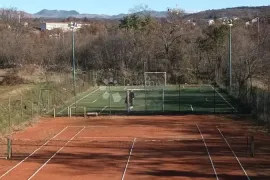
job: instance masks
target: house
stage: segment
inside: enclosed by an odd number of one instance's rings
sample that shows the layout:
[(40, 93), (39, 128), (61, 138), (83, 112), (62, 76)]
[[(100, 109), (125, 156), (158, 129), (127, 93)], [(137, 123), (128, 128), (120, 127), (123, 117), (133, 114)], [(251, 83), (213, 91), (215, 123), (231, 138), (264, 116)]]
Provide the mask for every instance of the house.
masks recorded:
[(215, 24), (215, 21), (211, 19), (212, 20), (208, 20), (208, 25), (210, 26)]
[[(60, 29), (65, 32), (70, 31), (72, 30), (71, 25), (71, 23), (67, 23), (55, 22), (44, 22), (40, 24), (40, 27), (41, 31), (51, 30), (56, 29)], [(84, 26), (89, 26), (89, 24), (85, 24), (79, 23), (74, 27), (75, 32), (78, 29), (82, 28)]]
[(245, 23), (246, 26), (249, 26), (250, 24), (249, 20), (248, 22)]

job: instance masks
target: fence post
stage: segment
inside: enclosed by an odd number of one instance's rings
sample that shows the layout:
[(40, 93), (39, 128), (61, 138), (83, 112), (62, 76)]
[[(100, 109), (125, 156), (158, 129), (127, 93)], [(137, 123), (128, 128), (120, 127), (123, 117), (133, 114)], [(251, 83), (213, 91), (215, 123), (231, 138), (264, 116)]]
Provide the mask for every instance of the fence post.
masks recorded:
[(178, 100), (179, 106), (179, 112), (181, 112), (181, 84), (179, 84), (178, 93), (179, 97), (178, 98), (179, 102)]
[(50, 90), (47, 90), (48, 94), (47, 92), (48, 95), (47, 100), (47, 109), (46, 113), (48, 113), (50, 110)]
[(269, 82), (270, 84), (270, 80), (268, 77), (268, 81), (267, 85), (268, 83), (267, 92), (267, 116), (266, 114), (267, 118), (267, 121), (268, 133), (270, 133), (270, 127), (269, 114), (268, 115), (269, 109), (269, 96), (270, 90), (270, 86)]
[(68, 117), (72, 116), (71, 115), (71, 109), (70, 111), (71, 107), (69, 105), (68, 107)]
[(111, 113), (111, 85), (109, 83), (109, 105), (110, 115)]
[(251, 143), (250, 141), (251, 145), (250, 148), (251, 146), (251, 154), (253, 158), (255, 155), (254, 151), (255, 153), (255, 144), (254, 140), (255, 142), (254, 136), (251, 136)]
[(214, 92), (214, 115), (216, 112), (216, 87), (214, 83), (214, 90), (213, 88)]
[(9, 128), (11, 128), (11, 98), (9, 94), (9, 102), (8, 106), (9, 116)]
[(33, 108), (34, 104), (32, 99), (31, 101), (31, 116), (33, 119), (34, 115), (34, 106)]
[(162, 98), (162, 110), (164, 114), (165, 108), (165, 103), (164, 105), (165, 101), (165, 95), (164, 88), (166, 87), (163, 87)]
[(12, 141), (9, 137), (7, 140), (7, 159), (11, 159), (12, 157)]
[(53, 109), (54, 117), (55, 119), (56, 116), (56, 108)]
[[(23, 119), (23, 96), (21, 94), (21, 119)], [(20, 122), (19, 121), (19, 123), (20, 123)]]

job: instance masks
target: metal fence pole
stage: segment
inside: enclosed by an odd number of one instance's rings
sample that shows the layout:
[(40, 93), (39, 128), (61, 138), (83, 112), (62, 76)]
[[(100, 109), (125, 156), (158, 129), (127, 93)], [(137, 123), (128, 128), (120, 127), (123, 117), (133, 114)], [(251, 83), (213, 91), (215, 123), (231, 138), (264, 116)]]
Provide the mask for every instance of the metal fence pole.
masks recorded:
[(32, 119), (34, 115), (33, 108), (33, 104), (34, 106), (33, 102), (33, 98), (31, 98), (31, 115)]
[(164, 89), (166, 87), (163, 87), (162, 98), (162, 110), (164, 113), (165, 109), (165, 103), (164, 105), (165, 101), (165, 96), (164, 98), (165, 94)]
[[(23, 119), (23, 96), (21, 94), (21, 119)], [(20, 124), (20, 121), (19, 122)]]
[(214, 113), (216, 113), (216, 87), (214, 83)]
[[(267, 112), (269, 112), (269, 102), (270, 104), (269, 100), (270, 86), (269, 82), (270, 84), (270, 80), (268, 77), (268, 81), (267, 94), (267, 102), (268, 102), (267, 106), (268, 104), (267, 108)], [(270, 119), (269, 116), (270, 115), (267, 115), (267, 119), (268, 129), (268, 133), (270, 133), (270, 120), (268, 119)]]
[(111, 115), (111, 85), (109, 85), (109, 109)]
[(179, 112), (181, 112), (181, 84), (179, 84), (178, 92), (179, 98), (178, 96), (179, 103), (178, 101), (179, 105)]
[(11, 128), (11, 98), (9, 95), (9, 102), (8, 106), (9, 116), (9, 128)]
[(129, 97), (129, 91), (128, 89), (126, 95), (127, 109), (128, 114), (130, 112), (130, 108)]
[(46, 91), (48, 92), (47, 103), (47, 108), (48, 108), (46, 112), (47, 114), (50, 110), (50, 90)]
[(54, 107), (53, 112), (54, 118), (56, 118), (56, 109)]
[(7, 157), (5, 158), (10, 159), (12, 158), (12, 141), (9, 137), (7, 140)]

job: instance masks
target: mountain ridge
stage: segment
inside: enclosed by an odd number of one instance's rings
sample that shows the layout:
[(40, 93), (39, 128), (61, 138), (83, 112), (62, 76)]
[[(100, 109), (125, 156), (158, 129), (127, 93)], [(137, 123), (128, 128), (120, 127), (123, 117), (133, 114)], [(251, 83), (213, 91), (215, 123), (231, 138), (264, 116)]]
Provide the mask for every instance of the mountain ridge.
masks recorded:
[[(80, 14), (80, 13), (74, 10), (50, 10), (44, 9), (32, 15), (36, 18), (66, 18), (70, 17), (79, 18), (91, 18), (110, 19), (119, 19), (123, 17), (128, 15), (129, 14), (122, 13), (115, 15), (97, 14), (92, 14), (84, 13)], [(156, 11), (150, 10), (152, 11), (147, 11), (151, 16), (158, 17), (165, 17), (166, 15), (166, 11)]]
[[(226, 17), (230, 18), (235, 17), (243, 18), (245, 19), (249, 19), (262, 15), (266, 16), (265, 15), (270, 17), (270, 5), (266, 5), (268, 6), (243, 6), (227, 8), (220, 9), (216, 9), (201, 11), (193, 13), (185, 13), (184, 16), (185, 19), (212, 19)], [(80, 13), (78, 11), (74, 10), (53, 10), (43, 9), (37, 13), (31, 14), (24, 11), (18, 11), (20, 12), (27, 18), (32, 18), (55, 19), (63, 19), (71, 17), (77, 18), (100, 19), (120, 19), (130, 14), (125, 13), (122, 13), (115, 15), (98, 14)], [(167, 16), (167, 11), (162, 11), (148, 10), (150, 11), (138, 12), (138, 14), (145, 13), (149, 14), (153, 17), (162, 18)], [(0, 11), (4, 9), (1, 9), (0, 7)]]

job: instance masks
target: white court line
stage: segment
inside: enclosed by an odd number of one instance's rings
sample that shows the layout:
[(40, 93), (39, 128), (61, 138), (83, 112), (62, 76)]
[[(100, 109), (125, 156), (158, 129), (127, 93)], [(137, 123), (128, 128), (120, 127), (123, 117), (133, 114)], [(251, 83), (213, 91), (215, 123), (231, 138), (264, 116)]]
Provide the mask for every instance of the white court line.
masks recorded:
[[(69, 106), (71, 106), (85, 98), (89, 96), (99, 90), (100, 89), (97, 89), (84, 96), (72, 104)], [(68, 108), (65, 108), (63, 109), (56, 114), (62, 113), (65, 109), (66, 109)]]
[(240, 161), (236, 155), (232, 148), (225, 137), (224, 136), (223, 134), (218, 127), (216, 127), (218, 130), (220, 134), (223, 138), (224, 140), (227, 144), (230, 149), (238, 162), (240, 166), (244, 172), (248, 180), (250, 180), (249, 175), (248, 177), (247, 173), (242, 165)]
[(77, 137), (80, 139), (131, 139), (133, 138), (125, 137), (96, 137), (90, 136), (92, 137)]
[(99, 114), (103, 112), (108, 106), (105, 106), (99, 113)]
[(58, 151), (52, 156), (38, 169), (34, 172), (30, 178), (28, 178), (28, 180), (32, 179), (47, 163), (53, 158), (57, 155), (57, 153), (58, 153), (71, 141), (80, 133), (85, 129), (85, 127), (83, 128), (78, 132), (69, 140), (61, 147)]
[(200, 134), (205, 146), (206, 150), (208, 154), (208, 156), (209, 158), (213, 169), (217, 180), (219, 180), (216, 170), (214, 165), (210, 154), (206, 143), (202, 133), (201, 132), (201, 131), (198, 125), (197, 126), (198, 131), (199, 129)]
[(93, 101), (91, 102), (94, 103), (98, 100), (97, 99)]
[(125, 176), (128, 166), (132, 153), (136, 140), (136, 138), (134, 138), (132, 146), (130, 150), (129, 156), (127, 162), (123, 173), (122, 178), (121, 180), (124, 180)]
[(213, 90), (215, 90), (215, 92), (217, 92), (222, 99), (229, 105), (237, 112), (237, 111), (224, 97), (211, 85), (210, 85)]
[(192, 111), (194, 111), (193, 107), (194, 106), (190, 105)]
[(67, 126), (73, 128), (80, 127), (93, 128), (108, 128), (110, 126)]
[[(152, 137), (142, 138), (144, 137), (140, 138), (136, 138), (138, 140), (143, 139), (154, 140), (158, 140), (156, 141), (161, 140), (162, 142), (163, 138), (165, 140), (171, 139), (172, 140), (191, 140), (191, 138), (183, 138), (179, 136), (163, 136), (159, 138), (157, 137)], [(128, 140), (132, 139), (131, 140), (135, 138), (132, 137), (117, 137), (105, 136), (101, 137), (87, 136), (81, 136), (83, 137), (79, 137), (77, 138), (84, 139), (130, 139)]]
[(44, 146), (46, 145), (53, 139), (59, 135), (68, 128), (68, 126), (66, 127), (61, 131), (46, 142), (38, 148), (25, 158), (17, 164), (7, 171), (7, 172), (0, 176), (0, 180), (2, 178), (10, 172), (21, 164), (25, 161), (30, 157)]

